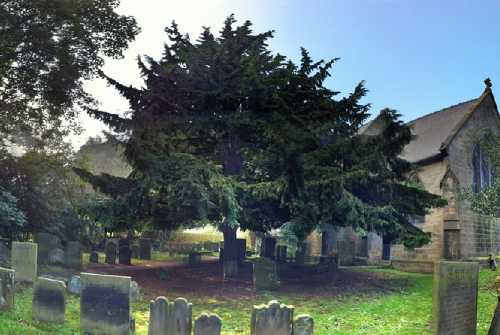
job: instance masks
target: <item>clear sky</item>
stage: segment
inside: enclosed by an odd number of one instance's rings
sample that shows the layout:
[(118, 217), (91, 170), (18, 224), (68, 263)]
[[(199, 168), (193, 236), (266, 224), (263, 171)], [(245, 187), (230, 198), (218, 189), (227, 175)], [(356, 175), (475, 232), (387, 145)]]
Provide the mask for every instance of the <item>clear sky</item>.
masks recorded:
[[(256, 33), (275, 29), (275, 37), (270, 44), (272, 49), (296, 60), (300, 55), (300, 47), (306, 47), (315, 59), (341, 58), (334, 68), (328, 86), (345, 94), (350, 92), (359, 81), (365, 80), (369, 92), (364, 102), (372, 103), (372, 115), (385, 107), (397, 109), (406, 121), (459, 102), (478, 97), (484, 88), (483, 80), (488, 77), (492, 78), (494, 93), (500, 86), (500, 0), (338, 0), (126, 0), (122, 0), (118, 12), (135, 16), (142, 29), (141, 33), (126, 52), (124, 59), (107, 61), (103, 70), (110, 76), (127, 85), (141, 86), (135, 57), (146, 54), (159, 59), (166, 37), (163, 28), (175, 19), (181, 29), (195, 39), (203, 26), (209, 26), (215, 31), (219, 31), (225, 18), (233, 12), (239, 21), (252, 20)], [(120, 113), (127, 109), (127, 102), (101, 80), (95, 80), (86, 84), (87, 89), (100, 101), (102, 110)], [(74, 139), (75, 145), (81, 145), (87, 136), (98, 134), (104, 127), (98, 122), (83, 115), (84, 134)]]

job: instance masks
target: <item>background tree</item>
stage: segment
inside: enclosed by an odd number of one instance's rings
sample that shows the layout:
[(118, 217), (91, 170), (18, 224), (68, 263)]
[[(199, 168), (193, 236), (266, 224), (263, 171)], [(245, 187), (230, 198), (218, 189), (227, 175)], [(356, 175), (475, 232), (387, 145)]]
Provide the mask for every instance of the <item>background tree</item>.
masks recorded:
[(85, 106), (92, 103), (92, 98), (83, 91), (83, 80), (93, 78), (105, 62), (103, 57), (120, 58), (130, 41), (134, 39), (139, 30), (134, 18), (117, 14), (115, 10), (119, 4), (119, 0), (90, 0), (86, 1), (72, 0), (2, 0), (0, 4), (0, 89), (0, 131), (3, 139), (17, 140), (12, 135), (22, 140), (35, 131), (34, 135), (39, 140), (58, 135), (69, 126), (75, 128), (77, 111), (74, 107), (79, 104)]
[(14, 238), (18, 238), (22, 235), (26, 221), (24, 214), (17, 208), (17, 199), (11, 194), (7, 192), (0, 188), (0, 236), (8, 239), (9, 240), (13, 240)]

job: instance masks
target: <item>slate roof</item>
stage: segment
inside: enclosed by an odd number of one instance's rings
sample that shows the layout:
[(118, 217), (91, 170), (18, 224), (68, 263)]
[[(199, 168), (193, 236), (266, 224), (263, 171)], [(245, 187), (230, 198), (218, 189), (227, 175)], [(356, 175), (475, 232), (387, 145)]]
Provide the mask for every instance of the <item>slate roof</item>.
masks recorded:
[[(463, 102), (443, 109), (423, 116), (407, 123), (415, 137), (404, 149), (401, 158), (413, 163), (421, 163), (426, 160), (436, 157), (445, 151), (447, 147), (456, 134), (467, 120), (474, 110), (487, 95), (491, 94), (491, 90), (488, 87), (479, 98)], [(379, 116), (359, 129), (358, 134), (370, 136), (378, 135), (383, 127), (383, 122)]]
[(473, 99), (426, 115), (408, 123), (415, 137), (404, 149), (401, 157), (411, 162), (418, 162), (435, 156), (441, 153), (441, 149), (456, 132), (468, 115), (474, 108), (478, 99)]

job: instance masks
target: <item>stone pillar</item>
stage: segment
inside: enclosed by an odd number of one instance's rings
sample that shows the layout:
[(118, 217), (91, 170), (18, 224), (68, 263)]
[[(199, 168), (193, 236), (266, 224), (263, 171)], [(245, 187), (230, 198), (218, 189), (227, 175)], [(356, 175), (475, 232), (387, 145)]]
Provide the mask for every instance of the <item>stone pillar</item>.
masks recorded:
[(192, 304), (183, 298), (176, 298), (173, 302), (169, 302), (165, 297), (159, 297), (150, 302), (150, 317), (148, 335), (191, 335), (192, 325)]
[(259, 258), (254, 261), (253, 268), (253, 278), (254, 288), (257, 290), (276, 290), (279, 286), (279, 279), (278, 270), (276, 262), (270, 259), (266, 258)]
[(314, 323), (313, 318), (308, 315), (300, 315), (294, 320), (293, 327), (293, 335), (313, 335), (314, 333)]
[(64, 323), (65, 319), (66, 297), (66, 287), (65, 282), (41, 277), (37, 279), (37, 280), (34, 286), (32, 306), (32, 316), (33, 320), (37, 321), (57, 323)]
[(129, 335), (131, 323), (131, 306), (130, 301), (131, 281), (131, 277), (94, 274), (90, 273), (81, 273), (80, 318), (80, 330), (82, 334), (88, 333), (97, 334)]
[(15, 285), (15, 271), (11, 269), (1, 268), (0, 266), (0, 311), (11, 310), (14, 308), (14, 295)]
[(34, 283), (37, 277), (37, 243), (19, 242), (12, 242), (12, 266), (16, 273), (15, 277), (16, 281), (24, 281)]
[(382, 260), (382, 255), (383, 243), (382, 239), (377, 233), (373, 232), (369, 232), (367, 236), (367, 249), (368, 263), (371, 264), (380, 264)]
[(194, 335), (221, 335), (222, 322), (220, 318), (216, 315), (212, 314), (207, 314), (203, 313), (195, 320), (194, 327)]
[(254, 306), (251, 319), (251, 335), (292, 335), (292, 327), (294, 307), (283, 305), (276, 301), (272, 301), (267, 305)]
[(272, 237), (265, 237), (262, 241), (261, 247), (261, 251), (260, 256), (266, 258), (273, 259), (275, 258), (276, 238)]

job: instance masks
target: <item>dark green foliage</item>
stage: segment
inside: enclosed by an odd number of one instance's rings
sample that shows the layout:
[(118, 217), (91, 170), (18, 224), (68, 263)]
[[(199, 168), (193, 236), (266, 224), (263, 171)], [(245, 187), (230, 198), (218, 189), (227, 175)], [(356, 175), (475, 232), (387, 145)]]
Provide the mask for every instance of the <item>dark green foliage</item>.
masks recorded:
[(120, 58), (123, 51), (138, 32), (137, 24), (132, 17), (119, 15), (114, 11), (119, 4), (119, 0), (2, 0), (0, 6), (0, 132), (5, 135), (29, 134), (33, 131), (42, 138), (54, 136), (69, 124), (75, 126), (76, 114), (74, 107), (75, 103), (87, 105), (93, 101), (83, 90), (83, 80), (93, 78), (104, 63), (104, 57)]
[(236, 28), (233, 16), (227, 19), (219, 37), (215, 37), (206, 27), (195, 44), (179, 32), (175, 24), (166, 29), (170, 41), (161, 60), (138, 60), (146, 86), (140, 89), (127, 87), (107, 78), (130, 103), (130, 119), (122, 119), (106, 112), (91, 110), (92, 115), (112, 126), (115, 131), (127, 134), (125, 154), (134, 169), (129, 179), (146, 189), (154, 209), (150, 213), (162, 227), (171, 228), (176, 222), (186, 224), (204, 218), (222, 226), (241, 227), (258, 231), (267, 231), (287, 223), (299, 238), (303, 238), (313, 229), (322, 225), (353, 226), (386, 234), (395, 238), (404, 236), (407, 245), (419, 245), (427, 240), (427, 236), (408, 222), (409, 215), (424, 214), (429, 207), (442, 205), (441, 199), (404, 182), (413, 167), (398, 157), (404, 147), (411, 139), (410, 130), (399, 119), (399, 114), (389, 108), (381, 112), (387, 127), (376, 137), (359, 136), (359, 129), (368, 117), (369, 105), (360, 103), (366, 92), (362, 82), (345, 98), (337, 98), (338, 93), (325, 87), (324, 82), (336, 60), (314, 62), (305, 49), (299, 66), (269, 51), (266, 42), (272, 36), (271, 32), (253, 35), (249, 21)]
[(26, 219), (23, 213), (18, 209), (17, 204), (17, 199), (11, 194), (0, 188), (0, 236), (7, 238), (10, 240), (21, 235), (24, 231), (24, 226), (26, 223)]

